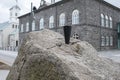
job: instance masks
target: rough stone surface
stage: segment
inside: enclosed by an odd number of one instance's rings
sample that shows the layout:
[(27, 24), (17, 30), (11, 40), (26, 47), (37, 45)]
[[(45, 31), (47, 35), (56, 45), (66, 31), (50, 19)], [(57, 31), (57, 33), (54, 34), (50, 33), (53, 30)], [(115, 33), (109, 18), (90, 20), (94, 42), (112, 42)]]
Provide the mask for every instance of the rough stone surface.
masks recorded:
[(44, 30), (40, 31), (32, 32), (28, 34), (27, 34), (25, 39), (23, 41), (21, 47), (19, 51), (19, 54), (9, 74), (7, 78), (7, 80), (120, 80), (120, 64), (118, 63), (116, 63), (109, 59), (103, 58), (98, 56), (97, 52), (88, 42), (72, 39), (71, 38), (71, 43), (68, 45), (64, 44), (64, 40), (63, 36), (55, 32), (48, 30)]

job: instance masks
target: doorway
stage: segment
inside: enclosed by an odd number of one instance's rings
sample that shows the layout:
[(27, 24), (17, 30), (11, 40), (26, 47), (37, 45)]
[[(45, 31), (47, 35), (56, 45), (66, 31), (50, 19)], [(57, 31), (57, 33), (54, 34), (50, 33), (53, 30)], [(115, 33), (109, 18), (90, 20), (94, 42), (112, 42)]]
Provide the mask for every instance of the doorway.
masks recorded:
[(16, 47), (18, 47), (18, 41), (16, 41)]

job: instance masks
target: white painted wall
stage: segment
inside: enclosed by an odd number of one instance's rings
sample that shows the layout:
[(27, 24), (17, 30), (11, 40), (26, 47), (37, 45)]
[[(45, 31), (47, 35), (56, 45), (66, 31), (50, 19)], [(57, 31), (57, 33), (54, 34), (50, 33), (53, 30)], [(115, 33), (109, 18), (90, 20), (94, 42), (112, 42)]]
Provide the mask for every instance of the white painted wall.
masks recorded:
[[(17, 5), (13, 6), (10, 10), (10, 16), (9, 25), (5, 27), (7, 28), (3, 29), (1, 33), (0, 34), (0, 47), (4, 48), (8, 48), (9, 46), (14, 47), (16, 47), (16, 41), (20, 42), (19, 41), (19, 33), (18, 32), (14, 34), (11, 36), (10, 36), (16, 28), (17, 31), (19, 23), (18, 15), (19, 17), (20, 13), (20, 9), (17, 7), (15, 6)], [(12, 39), (11, 40), (11, 41), (8, 40)], [(14, 24), (14, 29), (13, 27)], [(16, 27), (17, 24), (17, 29)], [(16, 16), (16, 14), (17, 14), (17, 15)], [(19, 31), (20, 30), (18, 30), (18, 31)]]
[(2, 31), (0, 31), (0, 48), (2, 48)]
[(10, 46), (12, 47), (16, 47), (16, 41), (19, 41), (19, 38), (18, 29), (16, 34), (10, 35)]
[[(19, 21), (17, 17), (19, 16), (20, 16), (20, 10), (15, 8), (14, 8), (10, 10), (10, 23), (14, 23), (12, 22), (17, 23), (19, 23)], [(16, 15), (17, 12), (17, 16)]]
[(12, 24), (11, 24), (6, 28), (4, 29), (2, 33), (3, 34), (2, 41), (3, 39), (2, 43), (3, 41), (3, 46), (1, 47), (5, 47), (4, 48), (9, 46), (9, 45), (8, 41), (9, 43), (8, 39), (9, 41), (9, 36), (14, 30), (14, 28), (12, 28)]

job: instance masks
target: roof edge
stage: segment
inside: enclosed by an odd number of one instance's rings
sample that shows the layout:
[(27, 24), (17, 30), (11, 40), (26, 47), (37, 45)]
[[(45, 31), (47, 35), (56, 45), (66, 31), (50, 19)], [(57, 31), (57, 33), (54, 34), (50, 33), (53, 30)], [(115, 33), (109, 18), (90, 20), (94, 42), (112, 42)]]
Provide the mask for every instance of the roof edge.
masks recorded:
[[(63, 0), (58, 2), (57, 2), (54, 4), (49, 5), (39, 9), (35, 11), (35, 13), (39, 12), (45, 9), (49, 9), (48, 8), (56, 6), (66, 2), (70, 1), (72, 0)], [(120, 7), (119, 9), (117, 6), (112, 5), (112, 4), (107, 2), (103, 0), (95, 0), (100, 2), (115, 9), (119, 11), (120, 11)], [(19, 19), (28, 15), (30, 15), (31, 12), (28, 13), (18, 17)]]
[[(70, 1), (72, 0), (64, 0), (57, 2), (53, 4), (40, 8), (34, 12), (37, 13), (45, 9), (49, 9), (48, 8), (56, 6), (66, 2)], [(28, 15), (30, 15), (31, 12), (28, 13), (18, 17), (19, 19)]]

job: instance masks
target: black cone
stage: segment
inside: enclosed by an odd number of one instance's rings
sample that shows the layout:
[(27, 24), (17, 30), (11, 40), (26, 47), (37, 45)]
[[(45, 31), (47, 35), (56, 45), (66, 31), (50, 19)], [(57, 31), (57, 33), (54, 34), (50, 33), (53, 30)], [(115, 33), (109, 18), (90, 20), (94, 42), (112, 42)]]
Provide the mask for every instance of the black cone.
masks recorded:
[(71, 29), (71, 26), (64, 26), (64, 31), (65, 43), (68, 44), (70, 43)]

